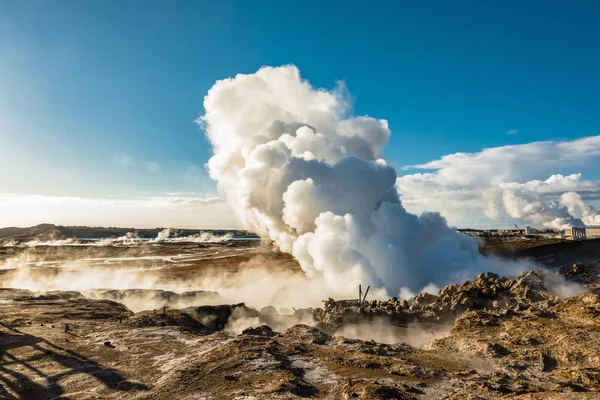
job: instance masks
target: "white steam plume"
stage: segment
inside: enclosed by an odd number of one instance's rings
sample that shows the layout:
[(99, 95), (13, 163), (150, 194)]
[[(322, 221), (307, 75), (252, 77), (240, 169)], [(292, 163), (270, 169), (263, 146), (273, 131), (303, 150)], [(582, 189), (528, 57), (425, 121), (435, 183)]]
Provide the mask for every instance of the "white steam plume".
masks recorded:
[(174, 230), (171, 228), (166, 228), (162, 230), (157, 234), (156, 238), (150, 240), (150, 242), (157, 243), (164, 242), (168, 240), (171, 236), (175, 234)]
[(600, 213), (593, 207), (585, 204), (582, 198), (578, 193), (574, 192), (569, 192), (561, 194), (560, 200), (561, 204), (567, 208), (571, 214), (576, 215), (578, 211), (584, 224), (590, 226), (595, 226), (600, 225)]
[(120, 237), (116, 238), (106, 238), (98, 240), (94, 245), (101, 246), (129, 246), (139, 244), (143, 242), (143, 241), (136, 232), (127, 232), (126, 234)]
[(350, 103), (343, 85), (331, 91), (314, 88), (301, 78), (296, 66), (264, 67), (255, 73), (218, 81), (204, 99), (205, 115), (199, 118), (215, 151), (208, 164), (210, 176), (218, 182), (219, 189), (226, 197), (245, 227), (274, 242), (282, 251), (293, 254), (308, 276), (321, 278), (332, 291), (354, 291), (358, 283), (385, 290), (388, 295), (398, 295), (402, 286), (416, 291), (431, 282), (443, 284), (462, 275), (492, 268), (488, 260), (479, 255), (477, 242), (455, 232), (438, 213), (425, 213), (419, 216), (408, 213), (401, 204), (395, 186), (396, 172), (380, 157), (390, 135), (387, 121), (364, 116), (349, 116)]
[(583, 227), (583, 223), (580, 219), (573, 216), (566, 207), (562, 205), (556, 200), (549, 200), (543, 201), (538, 198), (533, 198), (520, 195), (512, 190), (505, 190), (502, 195), (502, 199), (505, 210), (510, 217), (531, 222), (537, 226), (543, 226), (547, 228), (561, 230), (571, 227)]
[(177, 232), (171, 228), (165, 228), (157, 234), (156, 238), (150, 240), (149, 243), (164, 243), (168, 242), (173, 243), (214, 243), (225, 242), (229, 240), (234, 236), (230, 233), (226, 233), (222, 235), (216, 235), (208, 231), (186, 236), (177, 236)]
[(432, 171), (406, 174), (396, 179), (403, 204), (409, 211), (435, 210), (444, 214), (455, 224), (466, 226), (476, 224), (489, 228), (490, 220), (503, 222), (510, 226), (509, 218), (528, 222), (536, 227), (559, 229), (599, 224), (598, 212), (587, 203), (600, 200), (600, 180), (582, 179), (583, 173), (559, 174), (579, 167), (585, 172), (600, 159), (600, 135), (568, 141), (547, 141), (488, 148), (476, 153), (457, 153), (444, 156), (439, 159), (420, 165), (404, 167), (404, 171), (416, 168)]

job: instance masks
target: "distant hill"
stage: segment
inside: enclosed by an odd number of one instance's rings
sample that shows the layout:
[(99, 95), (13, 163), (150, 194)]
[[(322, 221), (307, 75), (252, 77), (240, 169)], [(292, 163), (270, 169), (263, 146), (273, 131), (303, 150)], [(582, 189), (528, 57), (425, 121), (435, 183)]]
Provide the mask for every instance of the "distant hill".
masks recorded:
[[(64, 226), (49, 224), (41, 224), (36, 226), (23, 228), (13, 227), (0, 228), (0, 239), (5, 239), (28, 240), (34, 239), (45, 240), (53, 240), (73, 238), (114, 238), (122, 236), (129, 232), (135, 232), (141, 238), (155, 238), (164, 228), (160, 227), (151, 229), (121, 228), (113, 227)], [(186, 236), (208, 232), (218, 236), (230, 234), (234, 237), (256, 237), (256, 235), (250, 232), (241, 230), (220, 230), (198, 229), (173, 229), (177, 236)]]

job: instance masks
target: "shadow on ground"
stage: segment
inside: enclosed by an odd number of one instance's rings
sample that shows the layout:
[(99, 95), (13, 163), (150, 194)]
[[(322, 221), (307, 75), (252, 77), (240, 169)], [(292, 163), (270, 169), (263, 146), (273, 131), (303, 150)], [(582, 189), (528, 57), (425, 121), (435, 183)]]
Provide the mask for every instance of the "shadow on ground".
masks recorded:
[[(8, 399), (25, 399), (52, 398), (60, 396), (65, 392), (60, 383), (63, 378), (79, 374), (86, 374), (94, 378), (113, 391), (120, 392), (142, 391), (149, 390), (146, 385), (129, 381), (117, 370), (103, 367), (94, 361), (77, 353), (58, 346), (44, 339), (21, 332), (0, 322), (0, 397)], [(33, 363), (40, 361), (54, 363), (55, 373), (49, 373), (33, 366)], [(18, 355), (23, 353), (27, 356)]]

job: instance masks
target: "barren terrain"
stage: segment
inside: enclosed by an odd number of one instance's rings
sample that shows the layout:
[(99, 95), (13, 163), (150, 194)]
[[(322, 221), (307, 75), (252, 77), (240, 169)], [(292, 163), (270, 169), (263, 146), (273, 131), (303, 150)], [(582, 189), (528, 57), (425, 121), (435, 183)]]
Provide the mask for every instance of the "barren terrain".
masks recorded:
[[(597, 399), (600, 395), (600, 267), (597, 241), (520, 246), (512, 242), (510, 252), (497, 248), (495, 252), (515, 258), (527, 256), (546, 263), (547, 269), (505, 278), (491, 273), (441, 289), (438, 294), (422, 294), (410, 299), (365, 300), (327, 299), (318, 307), (276, 307), (252, 304), (251, 295), (210, 285), (215, 274), (230, 279), (256, 267), (293, 276), (302, 275), (296, 262), (289, 256), (275, 252), (258, 241), (229, 241), (221, 243), (148, 243), (131, 246), (100, 246), (89, 244), (26, 247), (11, 245), (0, 248), (0, 369), (0, 397), (10, 399), (95, 398), (170, 399), (293, 399), (297, 398), (364, 399), (485, 399), (506, 398), (529, 399)], [(230, 300), (248, 296), (247, 304)]]

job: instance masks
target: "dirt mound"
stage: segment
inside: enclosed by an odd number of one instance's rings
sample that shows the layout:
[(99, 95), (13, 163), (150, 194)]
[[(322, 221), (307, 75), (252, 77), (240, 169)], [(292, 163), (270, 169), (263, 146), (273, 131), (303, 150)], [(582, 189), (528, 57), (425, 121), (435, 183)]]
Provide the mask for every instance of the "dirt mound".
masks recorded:
[(254, 328), (251, 327), (246, 329), (242, 331), (242, 335), (254, 335), (271, 337), (277, 335), (277, 332), (275, 332), (267, 325), (261, 325), (260, 327)]
[[(40, 294), (36, 294), (35, 297), (38, 300), (51, 300), (68, 299), (72, 299), (85, 298), (80, 292), (74, 291), (47, 291)], [(26, 299), (33, 296), (24, 296), (25, 300)]]
[(579, 324), (595, 326), (600, 326), (600, 294), (596, 292), (588, 292), (569, 298), (558, 304), (551, 310), (564, 318), (570, 319)]
[(283, 336), (295, 339), (299, 342), (304, 343), (318, 344), (323, 345), (327, 343), (332, 340), (331, 336), (321, 331), (316, 328), (305, 325), (295, 325), (290, 328), (283, 333)]
[(79, 320), (83, 319), (100, 320), (104, 319), (119, 320), (123, 320), (134, 314), (122, 304), (116, 302), (105, 300), (96, 300), (79, 297), (71, 292), (55, 292), (52, 294), (44, 294), (36, 296), (15, 297), (11, 303), (0, 303), (0, 314), (5, 321), (13, 321), (17, 320), (26, 321), (37, 319), (40, 314), (45, 323), (67, 322), (70, 320)]
[(181, 311), (183, 311), (210, 329), (218, 331), (224, 330), (232, 315), (236, 318), (258, 318), (260, 313), (256, 310), (248, 307), (243, 303), (232, 305), (221, 305), (211, 306), (189, 307)]
[(135, 327), (157, 327), (174, 326), (181, 327), (193, 332), (204, 334), (213, 333), (210, 329), (205, 326), (187, 314), (182, 312), (179, 310), (167, 310), (165, 314), (159, 313), (152, 311), (148, 311), (137, 313), (125, 321), (125, 324)]
[[(362, 379), (347, 379), (337, 384), (332, 388), (330, 398), (346, 398), (370, 400), (388, 399), (415, 400), (415, 396), (409, 393), (403, 385), (393, 384), (375, 381), (371, 381)], [(421, 390), (409, 387), (408, 388), (411, 392), (423, 393)]]
[[(600, 339), (596, 333), (599, 326), (600, 298), (597, 293), (587, 292), (553, 304), (545, 300), (533, 301), (526, 306), (505, 309), (469, 311), (458, 318), (451, 335), (428, 346), (429, 350), (448, 353), (457, 352), (466, 353), (481, 360), (489, 360), (488, 368), (494, 373), (488, 374), (474, 374), (467, 379), (462, 393), (478, 393), (489, 396), (494, 392), (514, 395), (528, 393), (534, 398), (545, 398), (533, 396), (538, 392), (596, 392), (600, 391), (600, 358), (596, 350), (600, 343)], [(584, 396), (580, 398), (595, 398)]]

